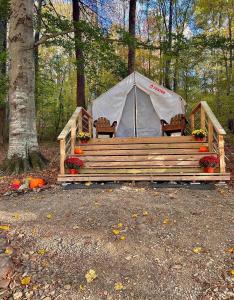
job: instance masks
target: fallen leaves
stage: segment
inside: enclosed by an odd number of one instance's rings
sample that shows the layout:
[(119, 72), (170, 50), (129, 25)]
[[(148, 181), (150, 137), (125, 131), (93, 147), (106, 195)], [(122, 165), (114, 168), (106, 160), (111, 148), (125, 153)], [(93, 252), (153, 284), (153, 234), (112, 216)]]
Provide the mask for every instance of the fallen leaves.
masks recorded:
[(38, 254), (42, 255), (42, 256), (46, 254), (47, 252), (47, 250), (45, 249), (40, 249), (36, 252), (38, 252)]
[(30, 283), (31, 279), (31, 277), (29, 276), (25, 276), (27, 277), (22, 278), (21, 283), (23, 285), (28, 285)]
[(10, 230), (10, 226), (8, 225), (0, 225), (0, 230), (4, 230), (9, 231)]
[(198, 254), (202, 252), (202, 247), (194, 247), (193, 250), (194, 253), (197, 254)]
[(227, 249), (227, 252), (230, 253), (234, 254), (234, 247), (231, 247)]
[(122, 223), (118, 223), (117, 227), (120, 228), (124, 227), (123, 226), (123, 224)]
[(85, 274), (85, 276), (87, 283), (91, 283), (93, 280), (97, 278), (97, 275), (95, 270), (91, 269)]
[(149, 215), (148, 211), (143, 211), (143, 216), (148, 216)]
[(165, 218), (163, 221), (163, 224), (169, 224), (170, 222), (169, 218)]
[(11, 255), (13, 253), (13, 249), (11, 248), (6, 248), (4, 253), (7, 255)]
[(136, 214), (135, 212), (133, 215), (132, 213), (132, 218), (137, 218), (138, 216), (137, 212)]
[(125, 288), (121, 282), (116, 282), (118, 283), (115, 283), (114, 287), (115, 291), (121, 291), (121, 290), (125, 289)]
[(126, 236), (120, 236), (119, 240), (123, 240), (122, 241), (126, 239)]
[(13, 214), (12, 216), (14, 219), (19, 220), (20, 218), (20, 214), (18, 213)]
[(112, 231), (114, 235), (119, 235), (120, 234), (120, 230), (116, 229), (113, 229)]
[(234, 269), (232, 269), (231, 271), (230, 269), (230, 273), (233, 277), (234, 275)]
[(47, 214), (46, 218), (47, 216), (47, 219), (52, 219), (52, 217), (53, 217), (51, 213)]

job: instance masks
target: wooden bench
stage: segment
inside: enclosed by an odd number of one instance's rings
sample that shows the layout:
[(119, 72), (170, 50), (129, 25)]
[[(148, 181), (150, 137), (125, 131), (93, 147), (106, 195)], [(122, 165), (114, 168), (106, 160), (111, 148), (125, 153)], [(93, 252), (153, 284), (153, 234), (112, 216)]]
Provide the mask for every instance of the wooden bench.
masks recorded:
[(187, 122), (186, 118), (184, 114), (179, 114), (171, 118), (169, 125), (165, 120), (160, 120), (162, 127), (162, 135), (163, 137), (165, 132), (169, 137), (172, 133), (182, 132), (181, 133), (181, 135), (185, 135), (185, 130)]
[(94, 121), (93, 127), (94, 126), (96, 130), (96, 137), (97, 139), (99, 135), (109, 135), (110, 137), (111, 138), (116, 135), (116, 131), (117, 121), (114, 121), (111, 126), (110, 123), (110, 121), (104, 117), (101, 117)]

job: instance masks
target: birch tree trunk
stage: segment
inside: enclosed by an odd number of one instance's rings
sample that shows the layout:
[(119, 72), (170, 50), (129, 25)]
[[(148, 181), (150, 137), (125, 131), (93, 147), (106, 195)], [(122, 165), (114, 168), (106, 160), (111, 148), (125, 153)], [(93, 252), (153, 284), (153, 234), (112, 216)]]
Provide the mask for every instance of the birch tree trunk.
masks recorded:
[(35, 89), (34, 49), (33, 26), (33, 0), (11, 0), (11, 9), (9, 27), (9, 56), (10, 60), (9, 77), (9, 110), (10, 114), (9, 123), (9, 137), (8, 160), (6, 164), (8, 171), (17, 173), (23, 170), (28, 170), (31, 168), (41, 168), (43, 165), (43, 159), (39, 152), (37, 137), (35, 110), (35, 101), (34, 97)]

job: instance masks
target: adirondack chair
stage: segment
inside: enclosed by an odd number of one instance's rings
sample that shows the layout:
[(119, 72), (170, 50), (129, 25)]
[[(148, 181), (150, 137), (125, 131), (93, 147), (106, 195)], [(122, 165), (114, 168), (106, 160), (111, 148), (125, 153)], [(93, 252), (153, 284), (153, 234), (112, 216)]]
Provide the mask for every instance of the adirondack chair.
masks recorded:
[(99, 135), (109, 135), (110, 137), (111, 138), (116, 135), (116, 131), (117, 121), (114, 121), (111, 126), (110, 123), (110, 122), (107, 118), (103, 117), (101, 117), (96, 120), (95, 120), (93, 125), (96, 129), (96, 137), (97, 139)]
[(165, 132), (169, 137), (171, 134), (172, 133), (181, 132), (181, 135), (185, 135), (185, 130), (187, 122), (188, 123), (184, 114), (179, 114), (171, 118), (169, 125), (165, 120), (159, 120), (161, 121), (162, 129), (162, 135), (163, 137)]

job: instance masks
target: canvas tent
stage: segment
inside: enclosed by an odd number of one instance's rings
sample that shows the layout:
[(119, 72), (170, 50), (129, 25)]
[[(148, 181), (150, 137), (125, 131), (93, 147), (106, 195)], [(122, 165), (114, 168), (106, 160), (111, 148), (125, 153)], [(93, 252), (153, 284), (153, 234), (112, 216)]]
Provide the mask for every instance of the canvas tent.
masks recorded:
[(163, 119), (169, 122), (171, 118), (177, 114), (185, 113), (185, 101), (177, 94), (155, 83), (137, 72), (134, 72), (120, 82), (108, 91), (93, 101), (92, 108), (92, 113), (94, 120), (98, 119), (100, 117), (105, 117), (112, 122), (117, 120), (117, 137), (146, 137), (161, 136), (161, 127), (160, 120)]

